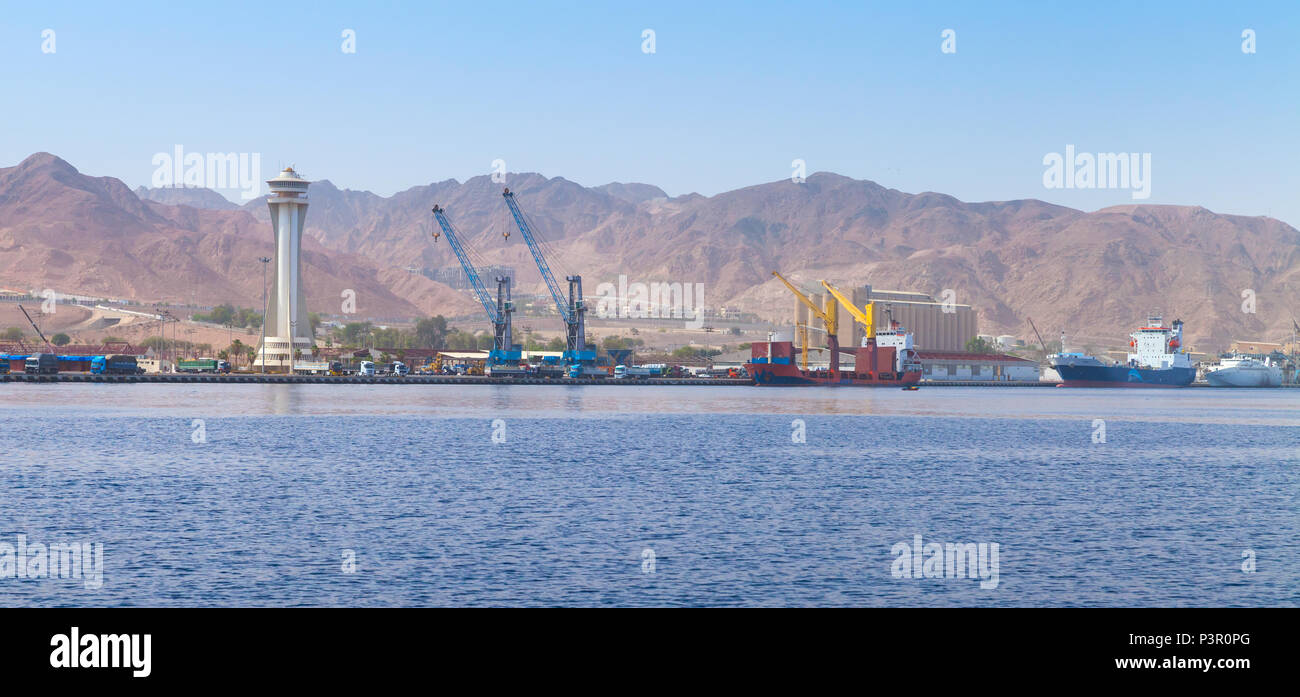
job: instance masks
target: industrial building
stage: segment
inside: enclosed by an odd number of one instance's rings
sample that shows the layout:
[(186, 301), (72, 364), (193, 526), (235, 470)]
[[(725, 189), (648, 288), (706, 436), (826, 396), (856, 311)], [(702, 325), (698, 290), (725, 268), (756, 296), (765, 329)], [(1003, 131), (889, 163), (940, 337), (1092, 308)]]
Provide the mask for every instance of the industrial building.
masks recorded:
[[(888, 327), (890, 317), (914, 334), (918, 351), (938, 351), (963, 352), (967, 343), (979, 333), (976, 313), (970, 305), (940, 303), (926, 293), (874, 289), (870, 284), (851, 288), (850, 296), (856, 306), (863, 308), (870, 302), (874, 302), (874, 322), (876, 327)], [(825, 326), (821, 319), (813, 317), (804, 303), (795, 298), (794, 305), (795, 328), (802, 324), (810, 327), (810, 346), (825, 346)], [(861, 345), (864, 330), (858, 322), (839, 322), (838, 337), (841, 347), (852, 347)], [(831, 298), (824, 292), (806, 293), (822, 307), (827, 307), (826, 301)]]
[(1229, 351), (1233, 353), (1237, 353), (1249, 355), (1268, 355), (1274, 353), (1283, 353), (1285, 346), (1281, 343), (1254, 341), (1234, 340), (1230, 346)]

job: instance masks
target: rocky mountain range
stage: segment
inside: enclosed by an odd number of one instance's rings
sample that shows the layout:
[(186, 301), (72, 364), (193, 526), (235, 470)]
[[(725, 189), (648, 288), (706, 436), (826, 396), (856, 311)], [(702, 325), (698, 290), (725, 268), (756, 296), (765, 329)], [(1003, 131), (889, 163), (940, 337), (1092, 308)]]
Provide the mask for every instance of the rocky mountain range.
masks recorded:
[[(64, 160), (47, 153), (37, 153), (16, 166), (0, 170), (0, 286), (17, 290), (52, 288), (58, 292), (145, 301), (206, 304), (228, 302), (247, 307), (260, 307), (263, 293), (263, 269), (258, 257), (272, 256), (274, 250), (269, 227), (247, 211), (172, 205), (141, 198), (116, 178), (85, 176)], [(355, 290), (358, 315), (399, 318), (444, 311), (466, 312), (473, 307), (461, 294), (431, 280), (306, 240), (303, 249), (303, 275), (309, 306), (337, 314), (344, 289)], [(187, 192), (188, 198), (217, 203), (210, 192)]]
[[(981, 332), (1032, 337), (1029, 317), (1050, 341), (1064, 328), (1074, 341), (1116, 346), (1152, 311), (1186, 320), (1188, 338), (1216, 351), (1232, 339), (1279, 340), (1289, 336), (1300, 299), (1300, 231), (1275, 219), (1218, 214), (1196, 206), (1126, 205), (1085, 212), (1034, 200), (969, 203), (939, 193), (910, 194), (829, 173), (816, 173), (800, 184), (785, 179), (706, 197), (695, 194), (672, 197), (651, 185), (614, 183), (595, 188), (537, 174), (508, 174), (503, 185), (486, 176), (417, 186), (387, 197), (316, 181), (311, 185), (304, 275), (313, 307), (336, 307), (340, 288), (354, 287), (376, 315), (474, 313), (470, 299), (409, 270), (448, 268), (457, 264), (445, 240), (433, 240), (430, 207), (441, 204), (483, 261), (515, 266), (521, 292), (540, 291), (543, 284), (500, 196), (507, 185), (551, 249), (555, 274), (582, 273), (587, 294), (626, 273), (630, 281), (704, 283), (707, 305), (753, 311), (775, 321), (789, 321), (793, 303), (787, 290), (770, 275), (774, 269), (810, 286), (823, 278), (840, 285), (921, 291), (940, 297), (946, 289), (978, 310)], [(53, 155), (41, 153), (0, 172), (0, 284), (140, 298), (247, 304), (261, 296), (260, 264), (247, 262), (272, 250), (265, 200), (257, 199), (239, 208), (210, 191), (129, 189), (113, 177), (87, 177)]]

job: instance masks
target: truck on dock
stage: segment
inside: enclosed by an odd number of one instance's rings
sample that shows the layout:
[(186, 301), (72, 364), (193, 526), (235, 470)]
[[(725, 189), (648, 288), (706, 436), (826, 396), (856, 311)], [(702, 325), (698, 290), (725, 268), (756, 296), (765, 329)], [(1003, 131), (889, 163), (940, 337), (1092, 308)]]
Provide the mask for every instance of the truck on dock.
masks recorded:
[(176, 372), (187, 373), (230, 373), (230, 364), (224, 360), (209, 358), (182, 360), (177, 364)]
[(144, 369), (138, 365), (135, 355), (92, 356), (90, 363), (90, 373), (95, 374), (132, 375), (143, 374)]
[(293, 364), (293, 373), (301, 375), (322, 375), (329, 374), (331, 370), (331, 363), (324, 361), (319, 362), (297, 362)]
[(58, 374), (58, 360), (56, 355), (52, 353), (36, 353), (27, 357), (25, 361), (24, 370), (25, 374)]
[(512, 365), (508, 364), (498, 365), (488, 365), (485, 371), (485, 375), (499, 377), (526, 377), (534, 374), (532, 370), (527, 364), (520, 363)]
[(630, 366), (620, 365), (615, 367), (614, 377), (618, 379), (645, 379), (655, 377), (665, 377), (668, 373), (668, 366), (665, 364), (649, 364), (638, 366)]

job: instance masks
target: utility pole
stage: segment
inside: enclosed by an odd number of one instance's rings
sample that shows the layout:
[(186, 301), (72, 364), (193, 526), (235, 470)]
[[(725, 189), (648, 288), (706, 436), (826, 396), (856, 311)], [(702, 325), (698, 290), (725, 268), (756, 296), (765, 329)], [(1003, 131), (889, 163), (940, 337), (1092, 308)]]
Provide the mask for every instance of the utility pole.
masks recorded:
[(260, 344), (261, 350), (261, 366), (260, 373), (266, 373), (265, 350), (265, 331), (267, 308), (267, 287), (266, 283), (267, 265), (272, 259), (269, 257), (260, 257), (259, 260), (263, 265), (264, 275), (263, 296), (264, 300), (264, 309), (262, 321), (261, 336)]

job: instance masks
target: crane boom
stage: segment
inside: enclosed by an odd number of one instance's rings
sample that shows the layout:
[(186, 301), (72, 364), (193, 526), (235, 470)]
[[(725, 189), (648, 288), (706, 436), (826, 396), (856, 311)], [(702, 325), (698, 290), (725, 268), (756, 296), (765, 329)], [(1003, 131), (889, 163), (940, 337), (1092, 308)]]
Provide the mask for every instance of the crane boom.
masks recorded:
[(497, 366), (521, 358), (521, 352), (515, 349), (512, 339), (511, 316), (513, 309), (513, 304), (510, 298), (510, 278), (506, 276), (497, 277), (497, 298), (494, 302), (486, 289), (482, 280), (460, 241), (458, 232), (447, 216), (444, 208), (435, 204), (432, 212), (441, 229), (447, 238), (489, 319), (493, 326), (494, 334), (494, 346), (489, 355), (489, 361)]
[(865, 311), (856, 307), (853, 302), (834, 286), (823, 280), (821, 284), (864, 328), (865, 336), (870, 339), (875, 339), (874, 320), (874, 303), (868, 303)]
[(45, 344), (48, 351), (52, 353), (55, 351), (49, 341), (41, 331), (29, 314), (20, 304), (18, 307), (41, 339)]
[[(1027, 318), (1027, 319), (1040, 342), (1043, 349), (1044, 356), (1047, 357), (1047, 349), (1046, 345), (1033, 322), (1032, 323), (1032, 318)], [(1061, 351), (1064, 352), (1064, 345), (1062, 345)]]
[(532, 229), (510, 190), (506, 188), (503, 194), (516, 225), (523, 236), (545, 282), (562, 317), (568, 322), (572, 321), (569, 308), (563, 293), (535, 239)]
[(445, 214), (445, 209), (436, 204), (431, 211), (450, 244), (469, 280), (477, 298), (485, 310), (488, 316), (494, 323), (500, 320), (496, 306), (485, 287), (480, 276), (467, 255), (459, 239), (457, 231)]
[[(825, 330), (827, 334), (827, 345), (830, 355), (829, 369), (832, 381), (838, 381), (840, 375), (839, 369), (838, 314), (834, 302), (829, 303), (825, 309), (819, 308), (815, 302), (799, 290), (777, 271), (771, 273), (780, 280), (796, 297), (812, 311), (814, 315), (823, 321)], [(804, 370), (806, 370), (807, 330), (803, 332), (804, 342)]]
[(771, 273), (776, 277), (804, 304), (813, 312), (815, 316), (822, 320), (828, 333), (832, 335), (836, 334), (838, 329), (838, 318), (832, 307), (832, 309), (828, 311), (818, 307), (814, 301), (799, 290), (778, 272), (774, 271)]
[(566, 302), (563, 291), (556, 280), (529, 223), (510, 190), (505, 187), (503, 195), (515, 223), (525, 240), (532, 256), (552, 296), (556, 306), (566, 326), (566, 349), (563, 355), (564, 361), (571, 365), (589, 365), (594, 363), (596, 358), (595, 351), (587, 349), (585, 341), (585, 304), (582, 291), (582, 278), (578, 275), (565, 276), (569, 286), (569, 296)]

